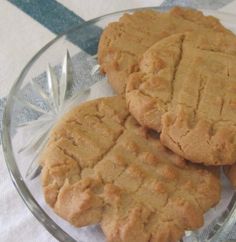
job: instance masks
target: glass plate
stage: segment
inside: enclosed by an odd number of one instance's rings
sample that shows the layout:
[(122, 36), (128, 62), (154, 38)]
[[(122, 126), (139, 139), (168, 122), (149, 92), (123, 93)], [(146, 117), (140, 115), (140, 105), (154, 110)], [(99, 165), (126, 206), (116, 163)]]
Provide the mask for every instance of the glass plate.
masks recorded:
[[(13, 182), (15, 186), (25, 203), (34, 215), (58, 241), (103, 242), (105, 239), (98, 225), (81, 228), (76, 228), (57, 216), (45, 203), (41, 190), (39, 174), (40, 170), (35, 160), (46, 142), (48, 132), (60, 116), (73, 105), (101, 96), (114, 95), (106, 81), (105, 77), (99, 74), (96, 56), (98, 41), (103, 29), (108, 23), (116, 20), (126, 12), (132, 12), (136, 10), (128, 10), (97, 18), (69, 31), (53, 40), (40, 50), (30, 61), (23, 70), (11, 90), (7, 102), (3, 119), (3, 148), (6, 162)], [(183, 241), (225, 241), (227, 235), (232, 229), (236, 220), (236, 194), (222, 173), (222, 181), (223, 185), (221, 202), (215, 207), (211, 209), (205, 216), (205, 225), (197, 231), (186, 231)], [(225, 26), (236, 32), (236, 16), (214, 11), (203, 10), (204, 13), (218, 17)], [(167, 8), (154, 8), (164, 12)]]

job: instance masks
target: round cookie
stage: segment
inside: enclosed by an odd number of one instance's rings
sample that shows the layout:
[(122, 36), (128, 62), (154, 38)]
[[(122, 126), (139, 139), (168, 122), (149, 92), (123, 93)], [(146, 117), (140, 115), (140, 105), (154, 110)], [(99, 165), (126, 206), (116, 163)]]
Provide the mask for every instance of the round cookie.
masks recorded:
[(120, 18), (118, 22), (110, 23), (105, 29), (100, 39), (98, 50), (98, 60), (101, 67), (101, 71), (107, 74), (110, 84), (117, 93), (124, 93), (128, 75), (138, 69), (138, 62), (144, 52), (155, 43), (163, 38), (172, 34), (181, 33), (187, 31), (215, 31), (233, 34), (223, 27), (217, 19), (211, 16), (204, 16), (201, 12), (196, 10), (178, 7), (176, 7), (167, 12), (161, 12), (150, 10), (139, 11), (132, 14), (126, 14)]
[(126, 107), (126, 103), (122, 96), (102, 98), (84, 104), (71, 110), (55, 127), (51, 133), (48, 144), (41, 157), (42, 171), (42, 184), (46, 201), (54, 210), (59, 215), (77, 227), (100, 223), (108, 242), (159, 242), (178, 241), (183, 235), (185, 230), (193, 230), (203, 225), (203, 214), (220, 200), (220, 185), (217, 170), (189, 163), (162, 146), (156, 133), (150, 133), (141, 127), (129, 113)]
[(144, 54), (139, 66), (140, 70), (130, 75), (127, 86), (126, 97), (129, 109), (132, 114), (138, 121), (141, 125), (155, 130), (161, 133), (161, 142), (170, 149), (184, 158), (197, 163), (203, 163), (207, 165), (216, 165), (231, 164), (236, 161), (236, 99), (235, 95), (236, 87), (236, 37), (219, 33), (207, 33), (191, 32), (189, 33), (172, 35), (158, 42), (154, 45)]

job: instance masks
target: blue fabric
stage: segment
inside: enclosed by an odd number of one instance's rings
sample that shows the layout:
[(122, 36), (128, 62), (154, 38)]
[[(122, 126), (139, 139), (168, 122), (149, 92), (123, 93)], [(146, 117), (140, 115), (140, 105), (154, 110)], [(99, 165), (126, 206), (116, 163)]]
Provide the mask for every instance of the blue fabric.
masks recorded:
[(68, 9), (61, 4), (54, 0), (9, 0), (9, 3), (10, 2), (16, 6), (28, 15), (30, 16), (55, 34), (59, 34), (66, 31), (67, 30), (84, 22), (84, 20)]
[(176, 5), (180, 6), (196, 8), (204, 9), (208, 9), (215, 10), (220, 8), (228, 4), (234, 0), (231, 0), (195, 0), (166, 0), (160, 5), (163, 6), (176, 6)]
[[(61, 34), (67, 31), (72, 28), (84, 23), (85, 21), (70, 10), (65, 7), (61, 4), (54, 0), (8, 0), (13, 4), (23, 11), (52, 32), (56, 34)], [(99, 36), (102, 30), (96, 26), (90, 26), (78, 35), (77, 33), (72, 33), (67, 36), (67, 39), (82, 49), (89, 54), (94, 55), (97, 51), (97, 42), (98, 40), (94, 42), (94, 39), (90, 39), (90, 41), (85, 41), (82, 39), (89, 39), (90, 35), (95, 35)]]

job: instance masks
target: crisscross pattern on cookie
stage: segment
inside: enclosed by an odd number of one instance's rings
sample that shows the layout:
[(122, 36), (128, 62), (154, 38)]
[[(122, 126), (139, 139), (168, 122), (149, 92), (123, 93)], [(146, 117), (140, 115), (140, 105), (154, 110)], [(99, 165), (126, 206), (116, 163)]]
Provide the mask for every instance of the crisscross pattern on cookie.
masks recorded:
[(128, 112), (125, 101), (122, 97), (113, 97), (100, 99), (84, 104), (68, 113), (52, 131), (49, 143), (41, 158), (43, 169), (43, 187), (46, 200), (58, 214), (76, 226), (82, 226), (100, 223), (108, 241), (138, 242), (153, 241), (176, 241), (180, 239), (185, 230), (199, 228), (203, 223), (203, 214), (218, 202), (220, 193), (220, 186), (217, 172), (199, 165), (190, 164), (161, 145), (158, 137), (142, 128)]
[(235, 95), (236, 87), (236, 37), (219, 33), (203, 32), (192, 32), (190, 33), (173, 35), (153, 45), (144, 55), (139, 66), (141, 70), (130, 75), (128, 82), (126, 96), (129, 109), (140, 124), (161, 132), (161, 139), (162, 143), (178, 154), (191, 161), (212, 165), (233, 164), (236, 160), (236, 99)]
[(204, 16), (201, 12), (196, 10), (178, 7), (176, 7), (167, 12), (163, 13), (151, 10), (138, 11), (132, 14), (126, 14), (117, 22), (110, 23), (105, 29), (100, 39), (98, 51), (98, 58), (102, 71), (107, 74), (109, 82), (117, 93), (124, 93), (126, 85), (127, 78), (129, 74), (137, 71), (139, 59), (141, 58), (143, 53), (156, 42), (172, 34), (181, 33), (187, 31), (215, 31), (219, 32), (230, 33), (230, 31), (224, 28), (217, 19), (211, 16)]

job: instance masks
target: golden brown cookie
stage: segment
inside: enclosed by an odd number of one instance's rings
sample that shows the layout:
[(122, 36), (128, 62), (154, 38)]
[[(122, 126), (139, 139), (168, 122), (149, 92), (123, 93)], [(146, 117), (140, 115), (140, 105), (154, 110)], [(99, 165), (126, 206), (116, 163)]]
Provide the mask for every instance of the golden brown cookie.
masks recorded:
[(212, 169), (189, 163), (162, 146), (156, 134), (149, 133), (139, 125), (129, 113), (124, 99), (120, 96), (98, 99), (84, 104), (70, 111), (51, 132), (49, 142), (41, 158), (41, 162), (43, 166), (42, 181), (45, 198), (48, 204), (53, 208), (56, 213), (77, 227), (100, 223), (108, 241), (113, 242), (162, 242), (177, 241), (184, 235), (184, 230), (195, 229), (203, 225), (203, 214), (220, 200), (220, 187), (218, 174)]
[(197, 163), (203, 163), (209, 165), (216, 165), (231, 164), (236, 161), (236, 98), (235, 94), (236, 88), (236, 37), (231, 35), (227, 35), (220, 33), (207, 33), (191, 32), (189, 33), (172, 35), (158, 42), (147, 51), (140, 62), (140, 71), (130, 75), (127, 86), (126, 98), (130, 111), (141, 125), (155, 130), (161, 132), (161, 142), (166, 146), (176, 153), (187, 159)]
[(201, 12), (196, 10), (178, 7), (176, 7), (165, 13), (151, 10), (145, 10), (136, 12), (132, 14), (126, 14), (120, 18), (118, 22), (110, 23), (105, 29), (100, 39), (98, 51), (98, 59), (101, 66), (101, 71), (107, 74), (109, 82), (117, 93), (124, 93), (128, 75), (138, 69), (138, 62), (145, 51), (155, 43), (163, 38), (176, 33), (181, 33), (187, 31), (215, 31), (227, 33), (232, 33), (223, 27), (217, 19), (211, 16), (204, 16)]

